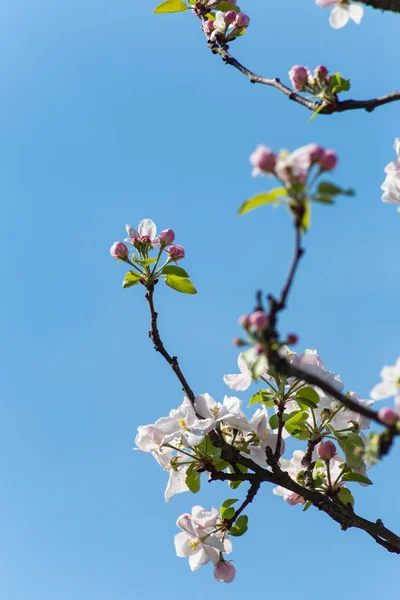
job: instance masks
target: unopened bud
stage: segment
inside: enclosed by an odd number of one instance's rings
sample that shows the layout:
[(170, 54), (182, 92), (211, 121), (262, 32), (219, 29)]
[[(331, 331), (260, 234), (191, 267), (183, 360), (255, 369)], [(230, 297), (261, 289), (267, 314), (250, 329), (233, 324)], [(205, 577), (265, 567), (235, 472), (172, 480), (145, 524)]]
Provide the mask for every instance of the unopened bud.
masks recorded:
[(167, 251), (171, 258), (176, 261), (184, 258), (185, 254), (184, 248), (182, 246), (178, 245), (172, 245)]
[(117, 259), (124, 260), (129, 256), (129, 251), (126, 245), (122, 242), (119, 241), (114, 243), (110, 249), (110, 253), (112, 257)]
[(236, 19), (234, 23), (234, 26), (239, 29), (248, 27), (250, 22), (250, 17), (242, 12), (241, 12), (236, 15)]
[(305, 501), (303, 497), (296, 493), (292, 493), (292, 494), (285, 498), (285, 500), (290, 506), (294, 506), (298, 504), (304, 505), (305, 503)]
[(389, 427), (392, 426), (398, 421), (399, 417), (397, 413), (392, 409), (388, 407), (383, 407), (385, 408), (381, 408), (378, 412), (378, 416), (381, 422)]
[(214, 567), (214, 578), (219, 582), (231, 583), (234, 579), (236, 574), (235, 568), (231, 562), (227, 562), (223, 560), (219, 560)]
[(175, 238), (175, 234), (173, 230), (171, 229), (164, 229), (159, 235), (159, 240), (162, 246), (167, 246), (171, 244), (172, 244)]
[(333, 458), (336, 454), (337, 452), (335, 444), (329, 440), (325, 442), (322, 441), (318, 444), (317, 449), (317, 453), (319, 457), (323, 460), (329, 460)]
[(249, 317), (249, 325), (257, 330), (263, 330), (268, 326), (269, 320), (268, 314), (261, 310), (255, 310)]
[(208, 20), (204, 22), (203, 29), (204, 33), (208, 35), (208, 34), (212, 33), (214, 29), (214, 25), (213, 21), (209, 20)]
[(287, 343), (290, 345), (296, 345), (299, 341), (299, 339), (297, 335), (292, 333), (293, 334), (289, 334), (287, 338)]
[(318, 79), (324, 79), (328, 74), (328, 70), (325, 66), (321, 65), (320, 65), (316, 67), (314, 71), (314, 77)]
[(247, 343), (245, 341), (240, 338), (237, 337), (233, 339), (233, 344), (237, 347), (242, 347), (247, 345)]
[(304, 90), (306, 84), (307, 84), (310, 74), (308, 68), (298, 65), (294, 65), (288, 74), (291, 81), (292, 85), (295, 90), (300, 91)]
[(330, 171), (334, 169), (336, 167), (338, 160), (337, 154), (332, 150), (325, 150), (322, 158), (320, 161), (320, 167), (321, 171)]
[(249, 317), (246, 315), (241, 315), (243, 316), (239, 317), (239, 321), (238, 319), (240, 325), (245, 328), (249, 327)]
[(252, 174), (265, 173), (272, 173), (275, 168), (277, 160), (276, 154), (264, 145), (259, 145), (256, 149), (251, 155), (249, 159), (255, 170)]
[(236, 21), (237, 14), (234, 10), (230, 10), (225, 13), (225, 23), (229, 25), (230, 24), (234, 23), (235, 19)]

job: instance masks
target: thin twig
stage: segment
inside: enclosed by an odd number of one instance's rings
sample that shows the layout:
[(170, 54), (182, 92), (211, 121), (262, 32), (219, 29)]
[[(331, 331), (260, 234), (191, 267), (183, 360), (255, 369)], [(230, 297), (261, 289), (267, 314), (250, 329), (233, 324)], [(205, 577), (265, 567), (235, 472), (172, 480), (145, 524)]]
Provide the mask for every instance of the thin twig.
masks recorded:
[(365, 100), (347, 100), (326, 104), (321, 109), (322, 103), (318, 101), (313, 101), (305, 98), (281, 82), (279, 78), (269, 78), (256, 74), (243, 65), (228, 52), (227, 47), (218, 46), (215, 42), (209, 41), (208, 44), (213, 54), (219, 55), (224, 62), (232, 66), (247, 77), (251, 83), (256, 83), (273, 87), (285, 95), (291, 100), (313, 112), (320, 109), (318, 115), (329, 115), (351, 110), (365, 109), (367, 112), (371, 112), (376, 108), (392, 102), (400, 100), (400, 91), (396, 91), (392, 93), (376, 98)]

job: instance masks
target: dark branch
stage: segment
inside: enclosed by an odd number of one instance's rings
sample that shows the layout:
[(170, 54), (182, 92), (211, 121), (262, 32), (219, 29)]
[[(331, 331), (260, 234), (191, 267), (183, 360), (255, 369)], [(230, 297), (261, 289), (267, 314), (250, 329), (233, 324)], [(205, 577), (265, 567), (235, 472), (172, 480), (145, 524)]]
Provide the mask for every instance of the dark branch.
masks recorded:
[[(231, 65), (247, 77), (251, 83), (257, 83), (273, 87), (295, 102), (314, 112), (321, 107), (321, 102), (309, 100), (305, 98), (287, 86), (281, 83), (280, 78), (268, 78), (255, 74), (243, 65), (228, 52), (227, 47), (220, 47), (216, 43), (209, 41), (208, 44), (213, 54), (218, 54), (226, 64)], [(319, 112), (320, 115), (329, 115), (350, 110), (364, 109), (368, 112), (372, 112), (377, 107), (396, 101), (400, 100), (400, 90), (383, 96), (366, 100), (350, 100), (338, 101), (335, 103), (326, 104)], [(392, 1), (396, 5), (400, 4), (400, 0)], [(400, 13), (400, 9), (395, 11)]]
[(400, 13), (400, 0), (357, 0), (357, 1), (375, 9), (379, 9), (383, 11), (390, 11), (396, 13)]

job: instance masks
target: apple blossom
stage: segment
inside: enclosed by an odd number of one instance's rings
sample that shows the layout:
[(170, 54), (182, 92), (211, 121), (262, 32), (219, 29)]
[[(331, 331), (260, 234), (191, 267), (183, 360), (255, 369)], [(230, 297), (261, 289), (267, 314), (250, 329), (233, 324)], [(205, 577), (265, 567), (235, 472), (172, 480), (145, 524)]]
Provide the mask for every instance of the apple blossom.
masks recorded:
[(338, 29), (344, 27), (351, 18), (356, 24), (360, 23), (364, 13), (364, 8), (347, 0), (316, 0), (316, 4), (322, 8), (326, 8), (333, 7), (329, 18), (329, 22), (332, 28)]
[(126, 225), (126, 228), (128, 236), (124, 241), (130, 243), (134, 245), (141, 241), (146, 241), (153, 245), (157, 245), (157, 241), (155, 241), (156, 235), (156, 226), (154, 222), (150, 219), (144, 219), (140, 221), (137, 231), (130, 225)]
[(382, 201), (396, 204), (400, 204), (400, 138), (395, 138), (394, 147), (398, 158), (388, 164), (385, 168), (386, 178), (380, 189), (383, 189)]
[(227, 24), (225, 20), (225, 14), (221, 11), (217, 11), (215, 15), (214, 26), (214, 32), (225, 34), (225, 33), (227, 29)]
[(332, 150), (325, 150), (323, 155), (319, 163), (321, 172), (322, 171), (329, 171), (333, 170), (337, 166), (338, 158), (336, 153)]
[(234, 23), (235, 28), (241, 29), (243, 28), (247, 28), (249, 25), (250, 21), (250, 17), (242, 12), (241, 12), (236, 15), (236, 19)]
[(175, 232), (171, 229), (166, 229), (162, 231), (161, 231), (158, 237), (158, 242), (159, 240), (160, 245), (165, 246), (171, 245), (174, 241), (175, 237)]
[(315, 143), (311, 143), (296, 150), (291, 154), (291, 166), (300, 169), (309, 170), (313, 164), (319, 163), (323, 158), (326, 151), (322, 147)]
[(215, 425), (215, 421), (211, 418), (204, 418), (200, 420), (196, 417), (195, 411), (189, 400), (185, 399), (179, 408), (171, 410), (169, 416), (160, 418), (155, 424), (155, 427), (164, 434), (163, 444), (169, 443), (175, 440), (179, 441), (189, 447), (199, 445), (204, 438), (205, 434), (212, 430)]
[(226, 385), (232, 389), (236, 391), (245, 391), (251, 385), (252, 381), (251, 371), (246, 361), (243, 353), (240, 353), (237, 362), (240, 372), (239, 374), (230, 374), (224, 375), (223, 379)]
[(110, 249), (110, 253), (112, 257), (121, 260), (125, 260), (129, 255), (129, 251), (127, 247), (123, 242), (118, 241), (114, 243)]
[(296, 493), (290, 493), (290, 495), (285, 497), (285, 502), (291, 506), (294, 506), (298, 504), (303, 505), (305, 504), (305, 501), (303, 497)]
[(209, 512), (205, 511), (201, 506), (195, 506), (192, 510), (192, 515), (184, 514), (179, 517), (176, 524), (182, 531), (175, 536), (174, 541), (176, 552), (178, 557), (188, 557), (191, 570), (194, 571), (210, 561), (215, 565), (220, 561), (220, 553), (227, 554), (231, 552), (232, 544), (226, 534), (222, 540), (222, 535), (214, 531), (219, 520), (219, 516), (218, 511), (214, 508)]
[[(331, 426), (336, 430), (342, 430), (350, 427), (355, 423), (361, 431), (362, 430), (369, 429), (371, 421), (369, 418), (355, 411), (349, 409), (335, 402), (331, 406), (332, 410), (336, 411), (339, 407), (338, 411), (330, 421)], [(353, 392), (347, 392), (346, 395), (353, 401), (367, 408), (371, 407), (375, 402), (372, 400), (361, 400), (357, 394)]]
[(380, 374), (383, 382), (378, 383), (372, 390), (370, 396), (375, 400), (381, 400), (395, 395), (400, 393), (400, 356), (396, 362), (395, 366), (386, 366), (382, 369)]
[(232, 563), (224, 560), (220, 560), (214, 567), (214, 577), (216, 581), (220, 582), (231, 583), (234, 579), (236, 574), (236, 570)]
[(237, 17), (237, 13), (233, 10), (230, 10), (225, 13), (225, 23), (227, 24), (231, 24), (235, 21)]
[(250, 315), (249, 316), (249, 325), (255, 329), (258, 330), (263, 330), (268, 326), (269, 320), (268, 314), (261, 310), (256, 310)]
[(185, 254), (184, 248), (182, 246), (178, 245), (174, 245), (169, 247), (167, 251), (170, 257), (175, 261), (179, 260), (184, 258)]
[(328, 74), (328, 70), (325, 66), (321, 65), (320, 65), (316, 67), (314, 71), (314, 77), (317, 79), (322, 80), (320, 79), (325, 80)]
[(194, 406), (197, 413), (199, 415), (206, 421), (218, 422), (222, 422), (228, 426), (239, 429), (246, 428), (247, 420), (244, 414), (241, 410), (242, 401), (238, 398), (225, 396), (223, 404), (217, 402), (207, 393), (198, 395), (195, 397)]
[(249, 159), (254, 168), (253, 169), (252, 176), (255, 176), (265, 174), (272, 174), (274, 171), (276, 165), (277, 157), (275, 153), (264, 145), (259, 145), (256, 149), (251, 155)]

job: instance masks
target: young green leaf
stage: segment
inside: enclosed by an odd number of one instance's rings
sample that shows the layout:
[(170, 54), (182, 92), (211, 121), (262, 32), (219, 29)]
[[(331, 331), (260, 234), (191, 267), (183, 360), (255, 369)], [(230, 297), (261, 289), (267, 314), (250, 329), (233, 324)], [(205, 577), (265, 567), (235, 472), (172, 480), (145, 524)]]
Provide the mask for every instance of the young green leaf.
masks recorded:
[(175, 275), (170, 274), (166, 276), (165, 282), (168, 286), (182, 293), (191, 294), (196, 294), (197, 291), (192, 282), (186, 277), (182, 277)]
[(276, 188), (269, 192), (256, 195), (251, 198), (243, 203), (239, 209), (237, 214), (241, 215), (245, 214), (250, 211), (261, 206), (274, 202), (280, 203), (279, 198), (287, 196), (287, 190), (284, 188)]
[(154, 10), (153, 14), (170, 13), (182, 12), (188, 10), (189, 7), (181, 0), (166, 0), (157, 6)]
[(318, 185), (317, 190), (318, 194), (330, 196), (343, 195), (350, 196), (354, 196), (354, 191), (350, 189), (343, 189), (336, 185), (329, 182), (322, 181)]
[(354, 506), (354, 499), (349, 489), (344, 487), (342, 487), (339, 492), (338, 496), (341, 502), (345, 504), (351, 504), (351, 506)]
[(171, 265), (167, 265), (162, 269), (161, 273), (165, 275), (175, 275), (179, 277), (189, 277), (188, 273), (182, 268), (177, 266)]
[(220, 515), (222, 519), (231, 519), (234, 517), (235, 513), (235, 509), (232, 507), (226, 507), (221, 506), (220, 511)]
[(242, 535), (247, 531), (248, 527), (248, 519), (247, 515), (240, 515), (234, 524), (229, 531), (230, 535), (237, 537), (241, 536)]
[(134, 271), (129, 271), (125, 276), (122, 285), (124, 289), (134, 286), (140, 283), (141, 278), (141, 274), (137, 273)]
[(266, 390), (260, 390), (252, 396), (249, 402), (248, 407), (250, 407), (257, 403), (259, 403), (266, 407), (270, 407), (274, 406), (274, 399), (276, 395), (271, 388)]
[(299, 400), (305, 402), (306, 400), (313, 405), (314, 408), (316, 408), (320, 400), (318, 393), (312, 388), (310, 387), (304, 387), (299, 390), (296, 394), (296, 401)]
[(373, 483), (369, 478), (365, 476), (358, 473), (353, 472), (351, 473), (345, 473), (342, 478), (343, 481), (354, 482), (362, 483), (363, 484), (368, 485), (372, 485)]
[(362, 439), (358, 434), (354, 433), (350, 433), (346, 435), (336, 433), (336, 438), (341, 448), (345, 455), (346, 463), (350, 468), (354, 469), (358, 469), (362, 466), (363, 462), (363, 456), (365, 449), (364, 443)]
[(227, 500), (223, 502), (222, 507), (224, 508), (228, 508), (230, 507), (237, 502), (238, 502), (238, 499), (227, 499)]
[(233, 10), (234, 12), (239, 13), (240, 12), (240, 8), (236, 5), (230, 2), (226, 1), (222, 1), (215, 6), (215, 9), (219, 11), (226, 12)]
[(187, 486), (192, 493), (197, 493), (200, 489), (200, 480), (201, 474), (197, 471), (195, 466), (194, 463), (188, 468), (185, 481)]

